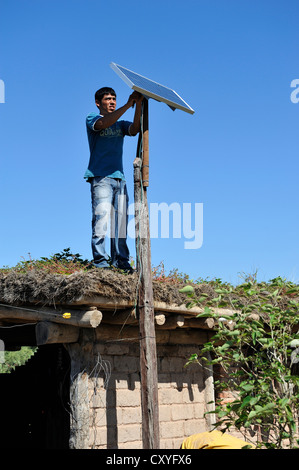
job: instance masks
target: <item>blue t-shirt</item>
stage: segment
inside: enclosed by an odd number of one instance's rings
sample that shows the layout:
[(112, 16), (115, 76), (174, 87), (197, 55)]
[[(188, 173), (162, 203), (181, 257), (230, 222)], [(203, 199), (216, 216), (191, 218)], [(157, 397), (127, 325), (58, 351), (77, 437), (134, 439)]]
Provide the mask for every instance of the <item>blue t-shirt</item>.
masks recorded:
[(95, 122), (102, 116), (97, 113), (90, 113), (86, 119), (86, 123), (87, 133), (90, 151), (90, 158), (88, 167), (85, 173), (84, 178), (88, 179), (97, 176), (106, 176), (124, 179), (123, 162), (123, 141), (125, 135), (130, 135), (129, 128), (132, 123), (131, 122), (122, 120), (115, 123), (110, 127), (102, 130), (95, 130), (94, 127)]

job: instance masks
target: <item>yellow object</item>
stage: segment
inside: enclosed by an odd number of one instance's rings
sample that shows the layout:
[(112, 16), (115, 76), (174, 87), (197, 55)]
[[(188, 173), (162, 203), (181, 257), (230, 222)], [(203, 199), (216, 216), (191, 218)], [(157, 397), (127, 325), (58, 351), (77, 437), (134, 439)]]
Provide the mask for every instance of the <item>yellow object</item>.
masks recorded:
[(63, 314), (63, 318), (67, 319), (71, 318), (71, 313), (66, 312), (66, 313)]
[(250, 446), (251, 448), (255, 448), (255, 446), (247, 442), (235, 437), (229, 435), (220, 431), (215, 430), (210, 432), (205, 432), (192, 435), (184, 440), (181, 447), (183, 449), (241, 449), (245, 446)]

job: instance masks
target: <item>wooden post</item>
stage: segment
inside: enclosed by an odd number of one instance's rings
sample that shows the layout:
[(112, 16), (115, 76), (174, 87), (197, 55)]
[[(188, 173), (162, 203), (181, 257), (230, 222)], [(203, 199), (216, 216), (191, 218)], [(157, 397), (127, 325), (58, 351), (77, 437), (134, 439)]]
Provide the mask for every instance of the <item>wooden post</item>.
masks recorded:
[(70, 356), (71, 362), (71, 369), (70, 374), (71, 378), (70, 391), (70, 434), (69, 445), (71, 449), (88, 449), (90, 444), (90, 409), (89, 386), (89, 381), (91, 373), (95, 366), (95, 358), (93, 354), (93, 347), (95, 335), (95, 329), (91, 329), (83, 328), (82, 334), (77, 343), (64, 344)]
[[(148, 186), (148, 175), (147, 180), (143, 182), (142, 169), (148, 170), (148, 102), (144, 98), (142, 121), (142, 135), (139, 139), (139, 146), (142, 138), (142, 158), (138, 158), (139, 152), (139, 148), (137, 151), (137, 156), (134, 162), (134, 186), (136, 241), (136, 260), (138, 275), (139, 277), (137, 299), (137, 315), (139, 322), (140, 358), (141, 388), (142, 428), (143, 449), (159, 449), (159, 423), (158, 400), (157, 360), (153, 294), (151, 263), (150, 235), (149, 230), (149, 218), (146, 187)], [(146, 162), (147, 167), (142, 164)]]
[(207, 430), (212, 431), (215, 427), (216, 419), (216, 415), (210, 411), (215, 410), (215, 401), (214, 380), (213, 367), (210, 363), (211, 361), (211, 357), (210, 353), (206, 353), (206, 357), (209, 362), (208, 365), (204, 360), (203, 365), (204, 378), (205, 388), (205, 396), (206, 410), (209, 414), (206, 415)]

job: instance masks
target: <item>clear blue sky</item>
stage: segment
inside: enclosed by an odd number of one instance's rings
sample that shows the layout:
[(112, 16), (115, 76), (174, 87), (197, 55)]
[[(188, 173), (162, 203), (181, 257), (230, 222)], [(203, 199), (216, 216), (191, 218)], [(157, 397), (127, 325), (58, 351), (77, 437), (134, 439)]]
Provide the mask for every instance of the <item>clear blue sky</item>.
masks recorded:
[[(184, 249), (184, 239), (152, 239), (152, 263), (155, 267), (163, 260), (167, 272), (175, 267), (195, 278), (219, 278), (232, 283), (240, 282), (239, 273), (251, 273), (257, 270), (259, 281), (281, 276), (297, 283), (299, 278), (298, 235), (299, 231), (298, 202), (298, 158), (299, 104), (291, 101), (291, 81), (299, 78), (298, 46), (299, 42), (299, 0), (152, 0), (148, 2), (133, 0), (108, 2), (89, 0), (1, 0), (0, 29), (0, 79), (5, 83), (5, 103), (0, 103), (0, 165), (1, 222), (0, 265), (13, 266), (30, 253), (32, 258), (51, 255), (68, 247), (88, 259), (92, 257), (90, 248), (91, 214), (89, 185), (83, 178), (89, 157), (85, 126), (85, 115), (95, 110), (94, 90), (107, 85), (117, 89), (119, 107), (125, 102), (131, 91), (109, 66), (112, 61), (176, 90), (196, 110), (193, 116), (178, 110), (173, 112), (166, 105), (150, 100), (150, 184), (148, 191), (148, 203), (203, 203), (203, 245), (196, 250)], [(126, 140), (124, 150), (125, 170), (130, 196), (133, 203), (133, 178), (132, 163), (135, 157), (137, 137)], [(131, 255), (135, 257), (135, 240), (129, 240)], [(134, 112), (129, 110), (123, 118), (131, 120)]]

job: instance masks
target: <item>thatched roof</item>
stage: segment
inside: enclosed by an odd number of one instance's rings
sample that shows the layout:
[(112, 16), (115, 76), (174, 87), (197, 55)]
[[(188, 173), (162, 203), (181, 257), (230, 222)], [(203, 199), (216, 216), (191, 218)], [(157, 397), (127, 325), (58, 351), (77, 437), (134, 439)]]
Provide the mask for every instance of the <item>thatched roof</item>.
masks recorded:
[[(41, 270), (34, 270), (23, 273), (13, 270), (6, 272), (0, 272), (0, 301), (12, 305), (36, 302), (46, 305), (61, 304), (72, 304), (78, 302), (83, 298), (90, 298), (95, 296), (132, 301), (136, 298), (136, 291), (138, 283), (138, 274), (128, 275), (113, 271), (94, 269), (87, 271), (78, 271), (70, 275), (54, 274)], [(187, 302), (188, 296), (178, 291), (184, 286), (184, 282), (172, 284), (163, 283), (158, 281), (153, 281), (154, 299), (161, 302), (180, 305)], [(200, 284), (195, 288), (198, 295), (202, 292), (206, 292), (211, 298), (215, 295), (213, 287), (208, 284)]]
[[(41, 303), (46, 305), (82, 303), (82, 299), (97, 297), (135, 302), (139, 278), (137, 273), (130, 275), (110, 270), (103, 270), (94, 268), (89, 270), (78, 270), (70, 274), (62, 274), (52, 273), (43, 269), (32, 269), (25, 272), (14, 269), (0, 271), (0, 302), (15, 305), (26, 303)], [(279, 300), (271, 294), (277, 289), (277, 283), (269, 281), (269, 283), (252, 284), (252, 288), (255, 293), (248, 295), (245, 291), (248, 286), (246, 282), (234, 288), (229, 286), (230, 291), (229, 295), (222, 294), (222, 303), (229, 299), (237, 309), (239, 303), (243, 304), (251, 303), (264, 297), (270, 304), (274, 298), (274, 302), (281, 307), (292, 298), (299, 300), (299, 287), (290, 283), (280, 289)], [(180, 305), (189, 303), (190, 299), (186, 293), (181, 293), (180, 289), (186, 285), (186, 281), (177, 279), (166, 282), (159, 280), (153, 281), (154, 301)], [(219, 296), (219, 289), (226, 288), (225, 284), (220, 284), (212, 282), (197, 282), (193, 284), (195, 298), (201, 299), (201, 307)]]

